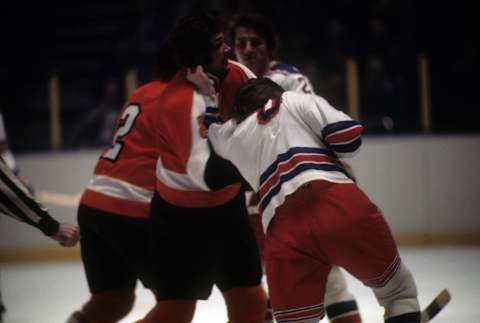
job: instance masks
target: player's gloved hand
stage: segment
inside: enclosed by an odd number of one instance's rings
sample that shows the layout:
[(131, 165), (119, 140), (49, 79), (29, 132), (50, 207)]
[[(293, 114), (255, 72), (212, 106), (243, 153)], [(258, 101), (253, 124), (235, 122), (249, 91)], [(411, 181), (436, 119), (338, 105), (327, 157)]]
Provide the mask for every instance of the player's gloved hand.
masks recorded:
[(222, 119), (220, 115), (218, 107), (214, 106), (208, 106), (208, 101), (206, 111), (203, 117), (203, 123), (207, 129), (213, 123), (221, 123)]
[(63, 246), (68, 247), (72, 247), (76, 245), (80, 238), (79, 229), (76, 225), (60, 223), (58, 231), (55, 234), (51, 236), (51, 238), (57, 241)]

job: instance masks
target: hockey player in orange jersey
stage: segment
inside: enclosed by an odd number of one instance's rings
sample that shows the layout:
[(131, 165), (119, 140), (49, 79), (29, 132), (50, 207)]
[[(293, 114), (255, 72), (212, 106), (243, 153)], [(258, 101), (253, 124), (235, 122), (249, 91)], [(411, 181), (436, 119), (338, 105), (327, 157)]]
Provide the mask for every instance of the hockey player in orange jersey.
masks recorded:
[[(208, 298), (214, 285), (218, 287), (224, 296), (229, 322), (234, 323), (263, 323), (266, 307), (266, 298), (260, 283), (262, 274), (260, 260), (254, 235), (247, 215), (243, 191), (239, 182), (228, 185), (211, 188), (204, 177), (207, 166), (211, 161), (210, 149), (201, 127), (207, 105), (199, 91), (188, 80), (188, 69), (195, 69), (199, 64), (214, 81), (213, 87), (217, 93), (222, 118), (227, 119), (231, 116), (231, 107), (236, 90), (253, 75), (248, 69), (226, 59), (230, 49), (225, 43), (223, 32), (218, 18), (210, 14), (202, 14), (181, 18), (172, 34), (172, 42), (178, 61), (182, 68), (169, 83), (161, 97), (163, 107), (153, 119), (157, 133), (156, 142), (159, 153), (156, 173), (157, 179), (157, 190), (151, 204), (152, 253), (158, 255), (154, 266), (156, 279), (152, 287), (156, 291), (157, 303), (141, 322), (146, 323), (160, 322), (187, 323), (192, 320), (197, 300)], [(217, 172), (222, 175), (223, 169), (218, 168)]]
[(142, 86), (131, 95), (120, 112), (111, 146), (103, 150), (94, 169), (93, 175), (81, 198), (78, 210), (78, 220), (81, 233), (81, 255), (91, 296), (81, 309), (72, 314), (66, 323), (112, 323), (117, 322), (127, 315), (133, 306), (135, 298), (135, 287), (139, 278), (145, 286), (147, 278), (148, 248), (149, 225), (148, 219), (151, 199), (155, 189), (155, 167), (157, 159), (157, 151), (154, 145), (154, 132), (149, 121), (152, 111), (159, 108), (158, 101), (168, 81), (177, 70), (168, 42), (164, 42), (158, 53), (156, 69), (158, 73), (156, 80)]

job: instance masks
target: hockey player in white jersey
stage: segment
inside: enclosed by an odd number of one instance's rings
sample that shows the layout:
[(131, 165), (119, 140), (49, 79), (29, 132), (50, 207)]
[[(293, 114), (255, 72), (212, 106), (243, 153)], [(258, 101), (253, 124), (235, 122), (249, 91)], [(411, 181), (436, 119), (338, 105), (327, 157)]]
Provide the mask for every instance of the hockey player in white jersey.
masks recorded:
[(317, 323), (324, 317), (326, 304), (324, 298), (328, 275), (333, 265), (342, 267), (373, 290), (379, 302), (385, 309), (385, 323), (420, 323), (420, 315), (416, 286), (412, 275), (400, 258), (397, 247), (388, 225), (380, 211), (356, 184), (338, 158), (354, 156), (361, 144), (362, 126), (318, 96), (286, 92), (270, 79), (252, 79), (238, 91), (232, 113), (232, 119), (223, 124), (211, 124), (208, 130), (208, 137), (216, 153), (220, 156), (232, 162), (257, 194), (265, 233), (264, 255), (268, 285), (276, 322)]
[(274, 55), (277, 45), (277, 37), (270, 22), (263, 17), (256, 14), (244, 14), (236, 17), (231, 27), (229, 36), (234, 48), (235, 54), (239, 62), (250, 68), (258, 77), (266, 77), (271, 79), (287, 91), (294, 91), (304, 93), (315, 93), (308, 77), (300, 72), (295, 66), (286, 63), (275, 59)]
[[(240, 62), (248, 67), (259, 77), (265, 77), (270, 79), (281, 86), (284, 90), (310, 94), (315, 94), (309, 78), (293, 66), (275, 59), (274, 54), (277, 44), (277, 36), (274, 31), (272, 24), (264, 17), (248, 13), (237, 16), (230, 29), (230, 39), (233, 45), (236, 57)], [(353, 295), (348, 290), (345, 278), (339, 268), (333, 266), (329, 277), (325, 301), (327, 310), (327, 315), (332, 323), (354, 323), (361, 322), (358, 306)], [(259, 216), (251, 211), (252, 222), (254, 226), (259, 223)], [(263, 244), (263, 237), (258, 237), (260, 248)], [(351, 172), (350, 167), (345, 163), (346, 168)], [(250, 205), (249, 211), (255, 208)]]

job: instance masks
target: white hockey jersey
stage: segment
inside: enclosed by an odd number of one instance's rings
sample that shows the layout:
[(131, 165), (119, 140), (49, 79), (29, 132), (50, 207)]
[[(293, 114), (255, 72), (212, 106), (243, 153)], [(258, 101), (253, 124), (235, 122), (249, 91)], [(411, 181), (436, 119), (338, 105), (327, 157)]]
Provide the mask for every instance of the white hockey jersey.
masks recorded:
[(217, 154), (230, 161), (235, 165), (257, 194), (262, 217), (263, 226), (265, 231), (277, 207), (283, 203), (286, 197), (296, 191), (304, 183), (314, 180), (323, 180), (339, 183), (354, 183), (339, 159), (355, 154), (361, 144), (362, 126), (345, 114), (329, 105), (327, 101), (318, 96), (289, 92), (285, 92), (279, 97), (268, 101), (264, 107), (237, 125), (233, 119), (222, 125), (213, 123), (208, 130), (208, 136)]

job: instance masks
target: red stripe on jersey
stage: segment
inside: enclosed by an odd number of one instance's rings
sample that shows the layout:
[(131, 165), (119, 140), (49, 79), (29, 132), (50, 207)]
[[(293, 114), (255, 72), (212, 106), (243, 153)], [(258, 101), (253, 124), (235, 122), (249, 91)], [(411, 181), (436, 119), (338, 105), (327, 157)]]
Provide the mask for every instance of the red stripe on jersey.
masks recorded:
[(149, 214), (150, 207), (150, 203), (146, 203), (137, 201), (133, 201), (110, 196), (86, 189), (81, 198), (80, 203), (88, 206), (94, 208), (107, 212), (124, 216), (140, 218), (148, 218)]
[(279, 164), (275, 172), (260, 188), (259, 193), (261, 198), (267, 194), (270, 189), (279, 181), (279, 177), (283, 174), (293, 169), (303, 162), (308, 162), (329, 163), (338, 165), (342, 166), (340, 162), (329, 157), (325, 155), (315, 155), (296, 155), (284, 162)]
[(187, 208), (201, 208), (218, 206), (226, 203), (234, 198), (239, 193), (241, 185), (239, 184), (235, 184), (227, 186), (222, 189), (215, 191), (190, 191), (174, 189), (169, 187), (157, 180), (157, 192), (166, 201), (177, 206)]
[(362, 134), (363, 130), (363, 126), (359, 125), (355, 125), (357, 126), (352, 127), (347, 130), (342, 130), (342, 132), (337, 132), (327, 136), (326, 141), (331, 144), (335, 144), (347, 142), (351, 141), (355, 139)]

